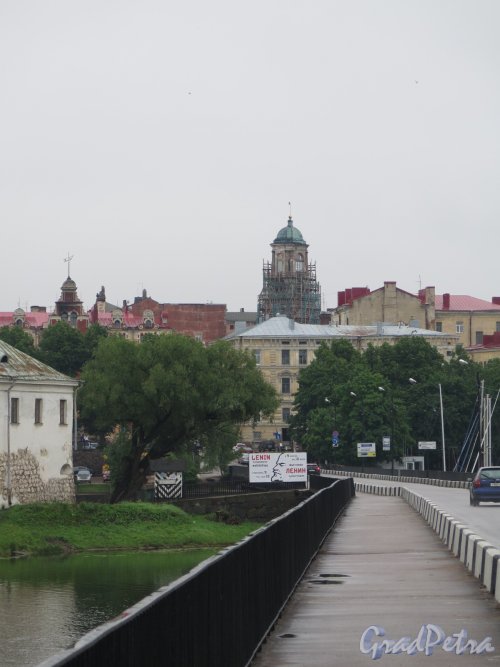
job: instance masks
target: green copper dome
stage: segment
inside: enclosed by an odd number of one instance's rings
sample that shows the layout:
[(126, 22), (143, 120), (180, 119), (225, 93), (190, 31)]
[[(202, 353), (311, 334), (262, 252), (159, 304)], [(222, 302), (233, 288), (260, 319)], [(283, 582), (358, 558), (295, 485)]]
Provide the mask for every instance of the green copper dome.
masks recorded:
[(298, 229), (293, 226), (293, 221), (291, 216), (289, 216), (288, 222), (287, 226), (283, 228), (279, 231), (277, 236), (274, 241), (274, 243), (292, 243), (302, 245), (307, 245), (303, 238), (301, 233)]

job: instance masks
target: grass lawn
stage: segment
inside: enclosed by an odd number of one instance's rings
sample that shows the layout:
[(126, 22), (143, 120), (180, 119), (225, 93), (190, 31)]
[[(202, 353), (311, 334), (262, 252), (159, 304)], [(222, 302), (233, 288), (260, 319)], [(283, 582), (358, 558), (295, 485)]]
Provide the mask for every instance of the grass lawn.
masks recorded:
[(175, 548), (184, 547), (222, 547), (236, 542), (263, 524), (252, 522), (230, 525), (214, 521), (206, 517), (189, 515), (177, 507), (167, 504), (156, 505), (149, 503), (122, 503), (111, 505), (99, 503), (83, 502), (76, 504), (50, 503), (46, 504), (19, 505), (0, 511), (0, 557), (10, 557), (14, 555), (45, 555), (99, 550)]

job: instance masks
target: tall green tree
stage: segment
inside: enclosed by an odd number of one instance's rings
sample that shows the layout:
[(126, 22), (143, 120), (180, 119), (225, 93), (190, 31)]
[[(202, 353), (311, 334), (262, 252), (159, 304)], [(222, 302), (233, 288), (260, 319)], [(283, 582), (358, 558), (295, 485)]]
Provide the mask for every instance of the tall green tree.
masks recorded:
[(65, 322), (61, 321), (45, 330), (41, 338), (39, 349), (39, 357), (44, 363), (69, 376), (76, 376), (80, 371), (85, 362), (89, 359), (89, 352), (86, 344), (84, 335), (76, 328), (71, 326)]
[(83, 387), (80, 393), (81, 417), (101, 431), (109, 431), (118, 425), (129, 434), (130, 442), (121, 466), (122, 473), (114, 488), (113, 500), (134, 497), (143, 482), (144, 473), (148, 458), (157, 458), (169, 452), (181, 451), (198, 440), (209, 449), (229, 443), (223, 436), (231, 426), (254, 419), (258, 419), (260, 414), (271, 415), (279, 404), (274, 390), (264, 379), (251, 356), (237, 351), (226, 342), (220, 341), (207, 348), (192, 338), (181, 335), (172, 334), (163, 336), (145, 336), (141, 345), (116, 337), (111, 337), (100, 342), (94, 356), (86, 365), (82, 373)]

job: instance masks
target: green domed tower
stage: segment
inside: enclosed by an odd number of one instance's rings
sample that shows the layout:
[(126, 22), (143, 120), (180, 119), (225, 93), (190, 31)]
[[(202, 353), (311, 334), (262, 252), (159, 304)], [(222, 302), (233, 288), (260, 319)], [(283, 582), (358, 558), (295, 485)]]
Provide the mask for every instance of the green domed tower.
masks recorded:
[(320, 323), (321, 301), (321, 293), (320, 286), (316, 279), (316, 265), (308, 262), (308, 246), (298, 228), (294, 227), (293, 220), (290, 214), (287, 226), (280, 230), (271, 246), (272, 250), (272, 262), (264, 262), (263, 271), (263, 287), (258, 299), (258, 316), (260, 322), (278, 314), (284, 315), (300, 323), (316, 324)]

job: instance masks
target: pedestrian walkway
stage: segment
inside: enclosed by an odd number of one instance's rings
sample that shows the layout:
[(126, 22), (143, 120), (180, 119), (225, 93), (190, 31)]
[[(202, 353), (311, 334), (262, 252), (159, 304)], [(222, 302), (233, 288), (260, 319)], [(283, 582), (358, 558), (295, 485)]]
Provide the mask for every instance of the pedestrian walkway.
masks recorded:
[[(357, 494), (328, 538), (300, 584), (272, 633), (253, 662), (251, 667), (355, 667), (373, 664), (392, 667), (441, 666), (500, 665), (500, 612), (494, 599), (449, 551), (429, 525), (399, 497)], [(365, 651), (386, 639), (398, 640), (404, 637), (415, 639), (420, 635), (418, 647), (424, 648), (426, 639), (432, 644), (441, 628), (446, 637), (466, 630), (468, 638), (481, 642), (488, 636), (495, 651), (472, 656), (469, 649), (457, 655), (457, 647), (465, 644), (464, 638), (448, 640), (448, 652), (438, 645), (429, 656), (419, 650), (415, 655), (383, 653), (375, 664), (370, 654), (360, 652), (360, 640), (365, 636)], [(382, 627), (386, 635), (378, 637), (366, 630), (372, 626)]]

